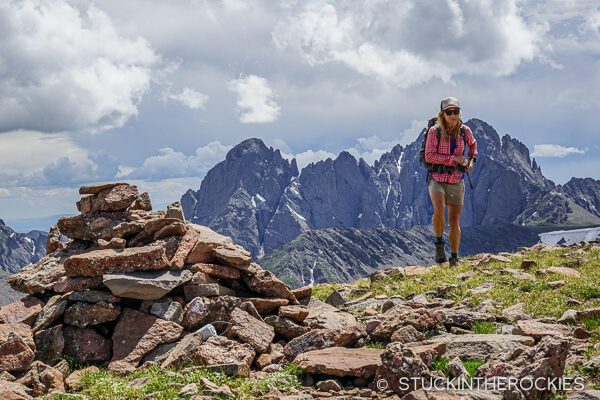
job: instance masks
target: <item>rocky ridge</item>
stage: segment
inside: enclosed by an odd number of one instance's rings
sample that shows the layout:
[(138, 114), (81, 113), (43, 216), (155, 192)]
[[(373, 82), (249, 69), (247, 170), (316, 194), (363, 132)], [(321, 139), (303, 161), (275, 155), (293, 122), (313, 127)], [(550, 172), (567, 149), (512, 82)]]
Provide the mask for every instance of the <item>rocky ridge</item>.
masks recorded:
[(26, 234), (16, 232), (8, 226), (5, 225), (4, 221), (0, 218), (0, 270), (10, 273), (15, 273), (19, 271), (22, 266), (35, 262), (45, 255), (46, 232), (32, 231)]
[[(252, 381), (265, 379), (294, 361), (305, 374), (301, 388), (272, 387), (249, 394), (203, 379), (180, 389), (179, 396), (196, 400), (239, 397), (295, 400), (320, 398), (345, 399), (543, 399), (553, 392), (544, 388), (454, 391), (427, 389), (432, 380), (443, 386), (452, 378), (469, 378), (463, 362), (476, 358), (482, 361), (474, 376), (491, 382), (503, 379), (555, 379), (564, 376), (568, 368), (583, 364), (585, 368), (599, 370), (600, 360), (584, 356), (600, 352), (583, 322), (600, 318), (600, 307), (567, 310), (561, 318), (532, 317), (521, 303), (498, 311), (493, 301), (458, 301), (454, 294), (463, 284), (441, 284), (431, 291), (404, 296), (373, 293), (406, 281), (418, 282), (441, 274), (447, 266), (392, 268), (372, 273), (368, 285), (338, 285), (323, 302), (313, 296), (311, 286), (293, 290), (251, 260), (250, 253), (207, 228), (185, 221), (178, 203), (152, 213), (148, 197), (125, 183), (81, 188), (81, 194), (91, 194), (78, 202), (79, 216), (62, 218), (49, 234), (47, 256), (10, 278), (10, 284), (30, 296), (0, 309), (0, 394), (23, 400), (48, 391), (54, 394), (81, 387), (81, 370), (70, 375), (63, 354), (73, 357), (78, 364), (97, 364), (124, 375), (156, 364), (164, 368), (192, 363), (230, 375), (241, 375)], [(459, 279), (500, 274), (507, 277), (504, 286), (555, 276), (564, 280), (550, 282), (556, 290), (578, 279), (596, 261), (600, 250), (597, 241), (568, 246), (574, 260), (565, 259), (565, 265), (541, 268), (526, 256), (532, 251), (548, 252), (567, 247), (538, 245), (520, 250), (517, 254), (479, 254)], [(585, 376), (571, 399), (600, 398)], [(490, 264), (507, 263), (520, 258), (521, 269), (493, 269)], [(479, 295), (493, 289), (495, 284), (488, 282), (468, 290)], [(477, 324), (493, 324), (494, 332), (476, 335)], [(432, 366), (444, 357), (451, 360), (443, 370)], [(144, 378), (130, 379), (128, 386), (144, 387)], [(64, 245), (56, 240), (59, 232), (74, 240)], [(175, 376), (192, 373), (193, 367), (177, 372), (164, 372)], [(407, 387), (401, 379), (413, 379)], [(143, 398), (156, 396), (146, 391)]]

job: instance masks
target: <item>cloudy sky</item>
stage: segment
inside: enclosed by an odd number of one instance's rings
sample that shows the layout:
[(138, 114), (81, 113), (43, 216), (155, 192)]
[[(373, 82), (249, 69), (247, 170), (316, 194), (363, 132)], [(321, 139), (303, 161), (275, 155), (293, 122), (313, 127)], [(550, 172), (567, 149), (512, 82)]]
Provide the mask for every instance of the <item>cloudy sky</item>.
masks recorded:
[(189, 188), (197, 189), (206, 171), (223, 159), (228, 149), (246, 138), (257, 137), (297, 159), (299, 166), (348, 150), (371, 163), (394, 145), (412, 143), (427, 119), (437, 113), (441, 97), (458, 96), (463, 108), (463, 120), (475, 117), (490, 123), (501, 135), (509, 134), (525, 143), (547, 177), (561, 185), (573, 176), (600, 179), (599, 134), (595, 117), (600, 101), (600, 6), (597, 0), (367, 0), (363, 1), (305, 0), (170, 0), (84, 1), (0, 0), (0, 217), (19, 230), (46, 229), (55, 215), (76, 214), (77, 187), (86, 183), (125, 180), (150, 193), (156, 209), (178, 199)]

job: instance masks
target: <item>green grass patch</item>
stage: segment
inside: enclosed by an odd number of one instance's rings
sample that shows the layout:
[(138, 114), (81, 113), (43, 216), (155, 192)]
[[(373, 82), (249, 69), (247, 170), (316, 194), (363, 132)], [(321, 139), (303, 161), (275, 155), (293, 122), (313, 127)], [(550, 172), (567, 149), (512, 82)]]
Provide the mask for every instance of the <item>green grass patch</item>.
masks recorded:
[(440, 358), (432, 361), (432, 362), (429, 368), (432, 371), (441, 371), (445, 374), (444, 375), (448, 376), (445, 370), (446, 367), (450, 360), (446, 357), (442, 357)]
[(473, 376), (474, 378), (476, 370), (482, 365), (485, 364), (485, 361), (476, 359), (472, 360), (467, 360), (463, 361), (463, 364), (466, 369), (472, 378)]
[(367, 344), (363, 347), (370, 348), (381, 349), (385, 349), (386, 346), (379, 342), (371, 342)]
[(494, 323), (485, 321), (476, 321), (476, 322), (472, 324), (470, 328), (473, 333), (476, 334), (493, 334), (497, 331), (496, 330)]
[[(155, 400), (178, 400), (181, 387), (195, 382), (201, 391), (199, 383), (202, 378), (206, 378), (218, 385), (227, 384), (234, 394), (235, 400), (252, 396), (259, 397), (276, 387), (284, 393), (291, 393), (291, 388), (299, 388), (302, 373), (297, 364), (291, 364), (281, 371), (268, 374), (266, 378), (254, 381), (241, 376), (235, 377), (228, 376), (223, 373), (211, 371), (203, 368), (193, 369), (182, 374), (182, 368), (165, 370), (159, 367), (150, 367), (126, 377), (115, 374), (104, 369), (97, 373), (84, 374), (81, 380), (83, 387), (80, 393), (96, 400), (129, 399), (133, 400), (142, 399), (150, 393), (155, 393)], [(137, 378), (143, 378), (147, 381), (140, 387), (133, 388), (128, 385), (130, 381)], [(63, 394), (54, 398), (60, 400), (73, 399), (77, 397), (68, 394)]]

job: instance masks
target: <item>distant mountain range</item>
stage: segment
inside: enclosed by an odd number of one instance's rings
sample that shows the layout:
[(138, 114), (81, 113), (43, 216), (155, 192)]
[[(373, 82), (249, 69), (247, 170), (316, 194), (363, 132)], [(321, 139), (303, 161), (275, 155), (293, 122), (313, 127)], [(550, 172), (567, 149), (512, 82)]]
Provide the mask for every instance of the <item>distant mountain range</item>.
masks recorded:
[(24, 266), (37, 261), (45, 255), (47, 233), (40, 231), (31, 231), (25, 234), (15, 232), (13, 229), (5, 225), (4, 221), (0, 218), (0, 270), (10, 273), (16, 273)]
[[(208, 172), (197, 191), (188, 190), (181, 199), (186, 218), (229, 236), (249, 250), (255, 258), (260, 258), (288, 243), (302, 233), (316, 229), (341, 228), (389, 228), (403, 230), (430, 224), (433, 212), (425, 180), (425, 171), (419, 163), (419, 152), (422, 136), (405, 147), (398, 145), (370, 166), (362, 159), (358, 160), (347, 152), (341, 152), (337, 158), (312, 163), (299, 171), (295, 160), (289, 161), (283, 158), (279, 150), (269, 148), (259, 139), (248, 139), (234, 147), (225, 158)], [(502, 137), (488, 124), (478, 119), (471, 119), (465, 123), (471, 128), (478, 143), (479, 158), (471, 174), (474, 190), (467, 187), (460, 226), (478, 226), (494, 224), (513, 224), (522, 226), (548, 224), (571, 226), (600, 224), (600, 180), (574, 178), (564, 185), (557, 185), (545, 178), (524, 144), (508, 135)]]

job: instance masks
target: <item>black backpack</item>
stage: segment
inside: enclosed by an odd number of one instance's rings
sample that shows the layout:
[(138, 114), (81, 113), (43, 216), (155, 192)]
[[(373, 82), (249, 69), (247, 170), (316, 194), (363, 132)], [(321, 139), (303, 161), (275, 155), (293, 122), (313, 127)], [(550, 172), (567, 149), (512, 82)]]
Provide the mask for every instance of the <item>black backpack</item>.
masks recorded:
[[(427, 128), (422, 131), (423, 139), (419, 153), (420, 157), (420, 163), (424, 166), (427, 171), (426, 182), (428, 183), (432, 173), (446, 173), (451, 174), (457, 171), (465, 173), (465, 167), (461, 165), (448, 166), (441, 164), (428, 163), (425, 159), (425, 151), (428, 132), (432, 126), (436, 126), (437, 147), (437, 151), (439, 151), (439, 144), (441, 137), (441, 132), (437, 123), (437, 117), (429, 119)], [(460, 129), (460, 133), (466, 146), (467, 145), (466, 134), (466, 130), (463, 124)], [(473, 188), (469, 174), (466, 172), (471, 189)]]

